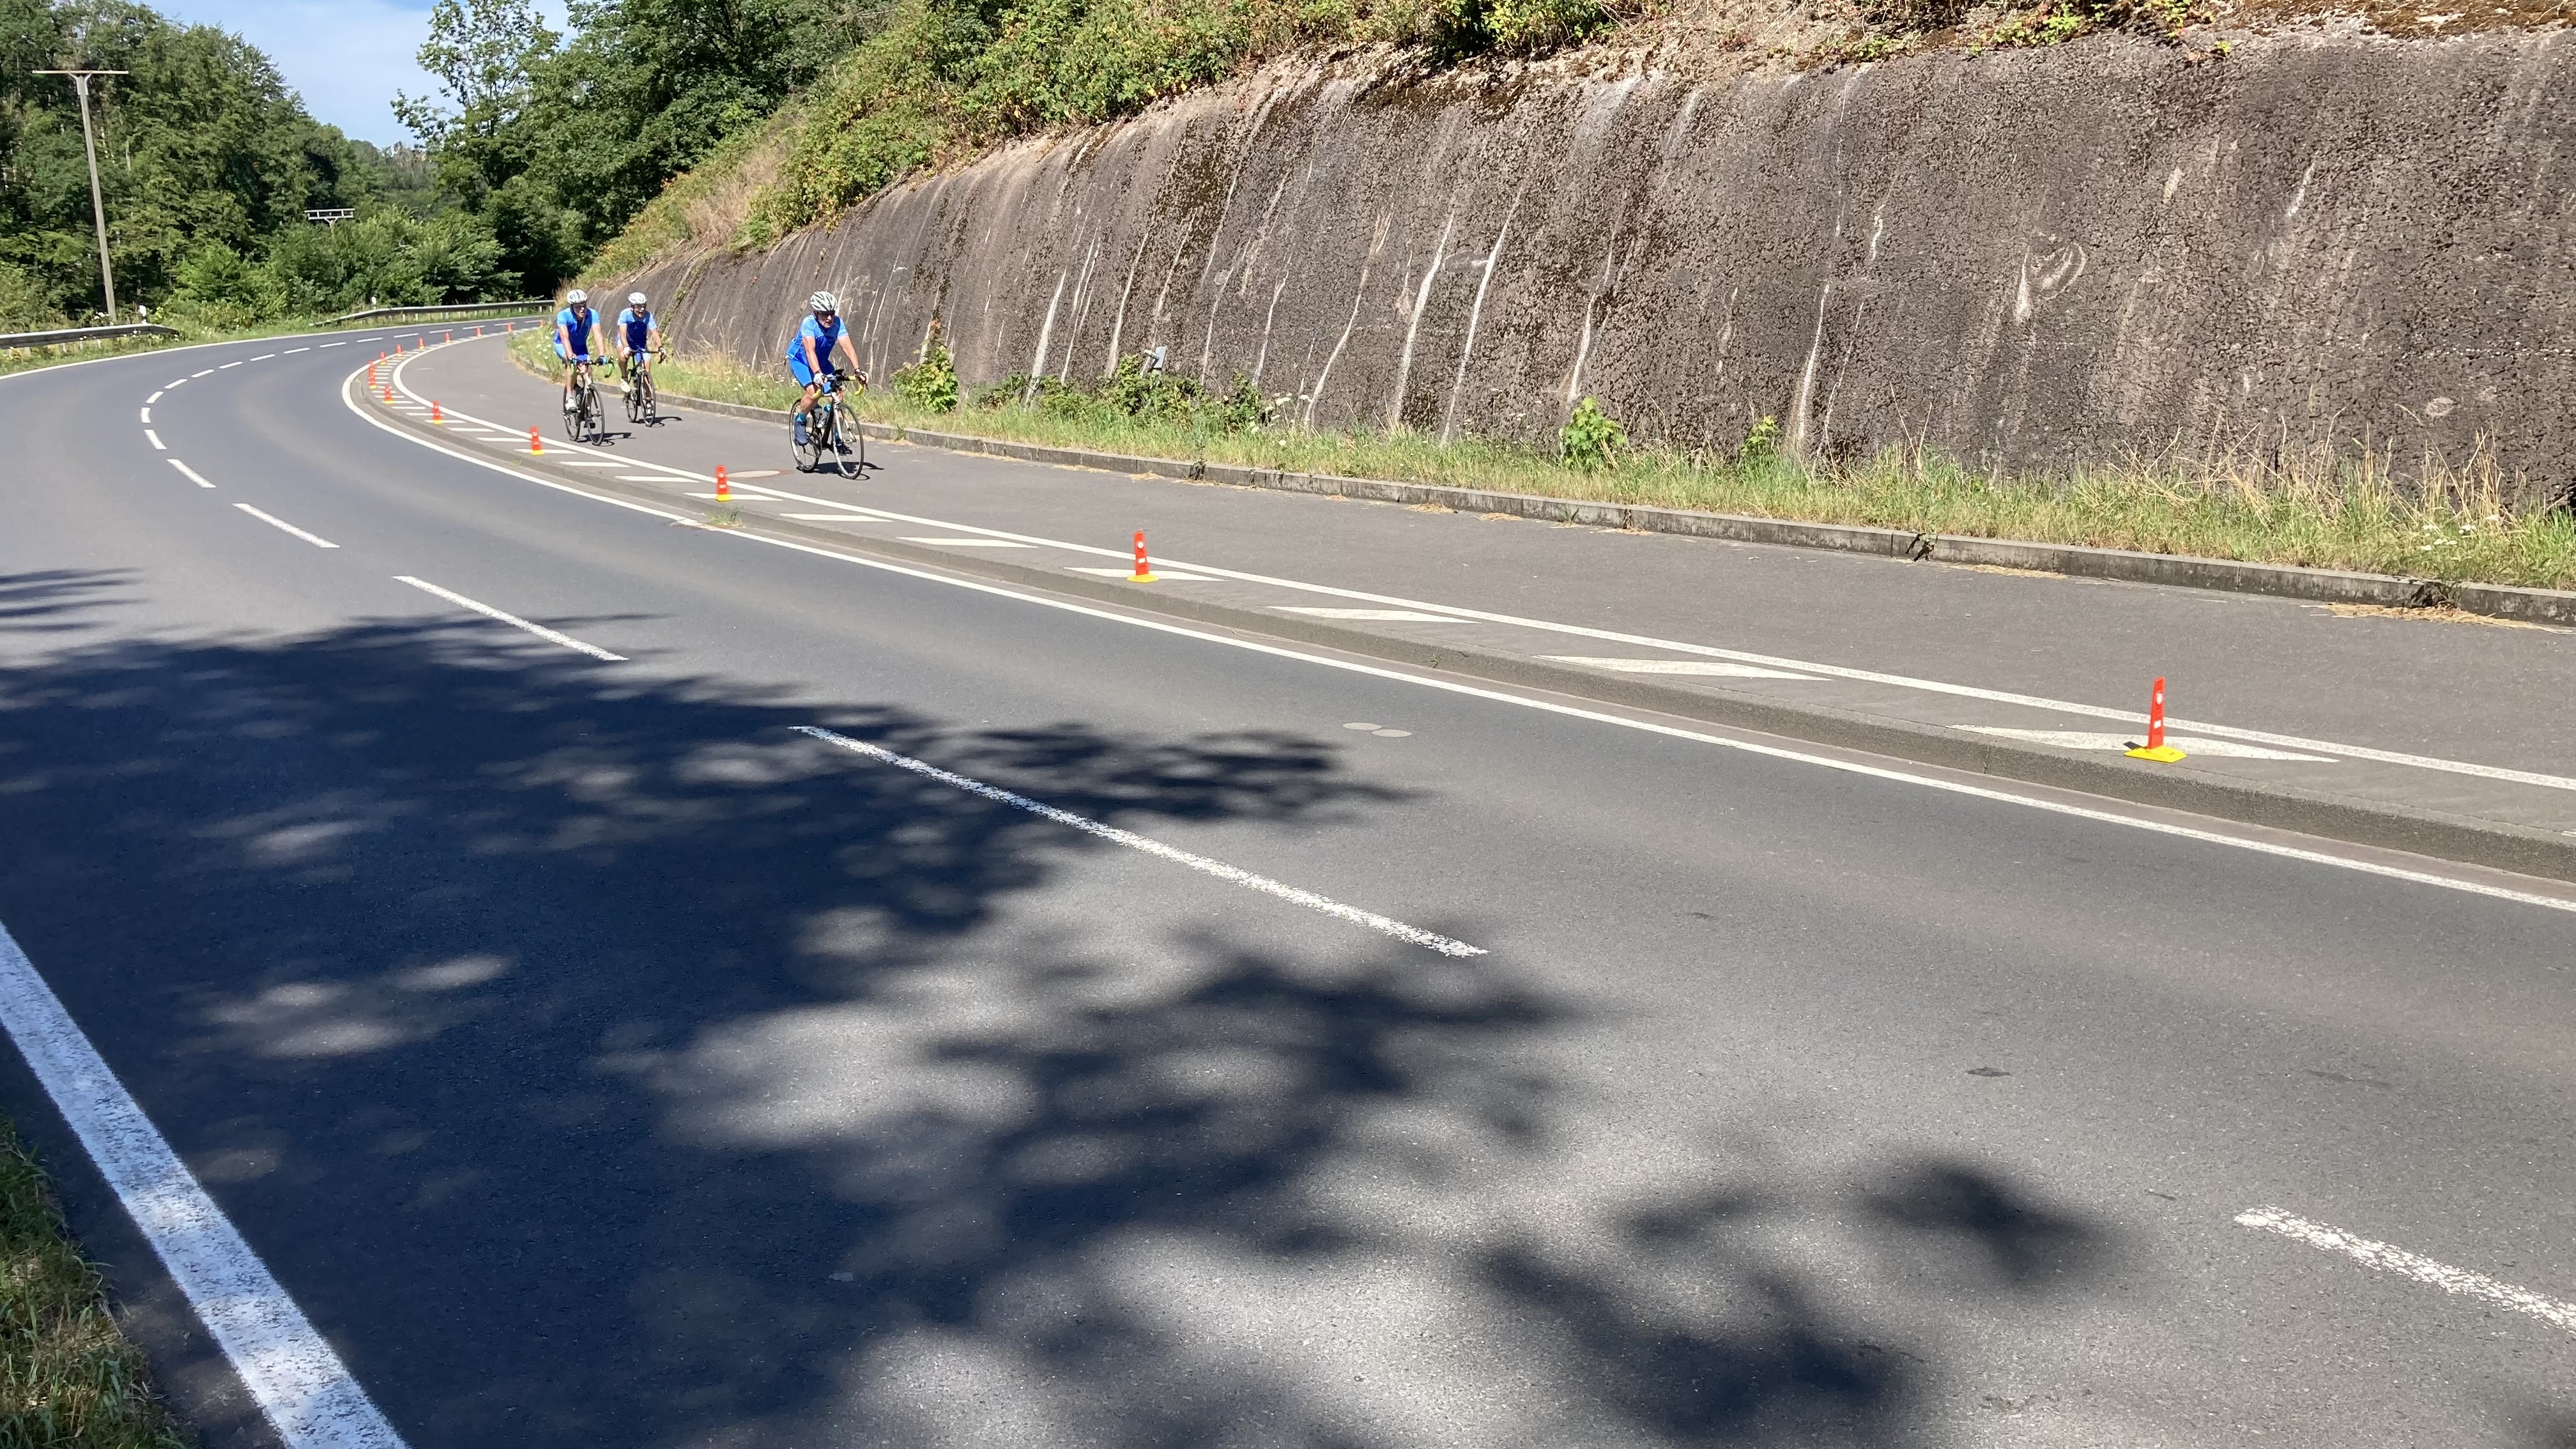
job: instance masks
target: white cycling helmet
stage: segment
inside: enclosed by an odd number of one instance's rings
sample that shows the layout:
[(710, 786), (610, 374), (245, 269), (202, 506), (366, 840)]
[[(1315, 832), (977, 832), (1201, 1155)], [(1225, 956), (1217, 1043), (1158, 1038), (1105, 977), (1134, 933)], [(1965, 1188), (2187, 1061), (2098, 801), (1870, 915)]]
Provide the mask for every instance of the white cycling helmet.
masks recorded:
[(837, 298), (830, 291), (818, 291), (809, 298), (809, 310), (819, 313), (837, 312)]
[(639, 291), (630, 294), (627, 300), (630, 305), (640, 307), (648, 305), (646, 294)]
[(566, 297), (567, 304), (576, 306), (585, 304), (590, 300), (585, 289), (575, 288), (570, 291)]

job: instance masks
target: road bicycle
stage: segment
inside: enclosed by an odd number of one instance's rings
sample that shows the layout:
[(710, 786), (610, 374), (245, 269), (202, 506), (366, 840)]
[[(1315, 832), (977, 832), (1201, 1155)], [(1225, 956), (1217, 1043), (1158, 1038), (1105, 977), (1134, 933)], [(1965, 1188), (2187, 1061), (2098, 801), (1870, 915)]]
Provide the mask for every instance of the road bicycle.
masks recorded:
[[(625, 402), (628, 421), (639, 424), (651, 424), (658, 420), (656, 391), (650, 366), (637, 365), (627, 384)], [(651, 355), (657, 362), (663, 355), (660, 351)]]
[(795, 442), (795, 424), (791, 419), (791, 442), (800, 472), (830, 471), (845, 476), (861, 476), (865, 473), (864, 433), (851, 406), (838, 389), (838, 374), (824, 374), (823, 389), (806, 415), (803, 442)]
[(564, 423), (567, 438), (576, 443), (588, 441), (599, 432), (602, 421), (602, 409), (596, 385), (587, 366), (575, 366), (572, 386), (564, 404)]

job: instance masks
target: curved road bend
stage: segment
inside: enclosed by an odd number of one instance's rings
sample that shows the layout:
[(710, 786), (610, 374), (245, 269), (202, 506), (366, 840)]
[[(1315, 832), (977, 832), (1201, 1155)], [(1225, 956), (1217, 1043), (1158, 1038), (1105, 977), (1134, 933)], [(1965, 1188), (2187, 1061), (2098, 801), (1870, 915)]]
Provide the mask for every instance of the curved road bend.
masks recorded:
[[(289, 339), (114, 360), (0, 380), (9, 527), (0, 530), (0, 925), (399, 1442), (417, 1446), (1227, 1445), (2554, 1446), (2576, 1443), (2576, 957), (2567, 910), (2245, 851), (1582, 718), (1000, 589), (758, 543), (526, 483), (387, 434), (341, 402), (363, 344)], [(12, 1063), (6, 1105), (36, 1135), (210, 1445), (280, 1441), (211, 1351), (29, 1071)], [(363, 1441), (284, 1410), (297, 1444)]]

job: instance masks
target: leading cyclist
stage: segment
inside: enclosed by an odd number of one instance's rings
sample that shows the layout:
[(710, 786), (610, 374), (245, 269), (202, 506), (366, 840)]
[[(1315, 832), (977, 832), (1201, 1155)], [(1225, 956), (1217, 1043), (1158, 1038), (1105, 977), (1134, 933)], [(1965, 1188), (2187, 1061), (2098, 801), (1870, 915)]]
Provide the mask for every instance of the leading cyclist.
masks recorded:
[(598, 322), (585, 290), (576, 288), (567, 293), (566, 305), (555, 317), (554, 342), (559, 363), (565, 366), (563, 408), (569, 414), (574, 408), (573, 386), (576, 378), (584, 376), (594, 360), (592, 345)]
[(614, 332), (622, 379), (632, 383), (637, 374), (650, 369), (652, 354), (660, 349), (661, 341), (657, 320), (651, 310), (646, 295), (639, 291), (629, 294), (626, 307), (616, 318)]
[(791, 426), (797, 446), (805, 445), (808, 412), (820, 394), (827, 380), (837, 376), (838, 370), (832, 366), (835, 354), (849, 359), (849, 373), (862, 389), (868, 383), (843, 324), (837, 318), (837, 299), (829, 291), (818, 291), (809, 298), (810, 316), (802, 321), (786, 352), (789, 370), (804, 391), (794, 410)]

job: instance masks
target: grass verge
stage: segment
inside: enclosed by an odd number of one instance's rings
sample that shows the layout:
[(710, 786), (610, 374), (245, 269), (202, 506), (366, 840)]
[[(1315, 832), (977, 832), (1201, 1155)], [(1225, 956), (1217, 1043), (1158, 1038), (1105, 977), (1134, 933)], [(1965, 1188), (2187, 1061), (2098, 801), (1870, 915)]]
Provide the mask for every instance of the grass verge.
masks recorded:
[[(1319, 432), (1273, 423), (1249, 430), (1215, 426), (1210, 411), (1143, 418), (1125, 413), (1093, 394), (1052, 392), (1040, 408), (989, 397), (942, 414), (907, 405), (888, 387), (870, 387), (858, 407), (870, 421), (1054, 446), (1767, 517), (2533, 587), (2576, 589), (2576, 519), (2563, 507), (2514, 508), (2509, 483), (2482, 453), (2458, 464), (2428, 457), (2405, 478), (2385, 451), (2345, 446), (2282, 447), (2255, 458), (2221, 456), (2023, 476), (1975, 469), (1923, 448), (1897, 448), (1851, 464), (1803, 464), (1758, 436), (1730, 455), (1646, 447), (1622, 455), (1615, 468), (1581, 469), (1529, 448), (1469, 438), (1446, 444), (1413, 432)], [(764, 407), (790, 406), (794, 385), (717, 355), (664, 363), (657, 376), (666, 393)], [(532, 335), (513, 344), (524, 365), (545, 372), (546, 340)]]
[(0, 1447), (21, 1449), (187, 1449), (191, 1439), (173, 1421), (150, 1388), (145, 1362), (112, 1317), (98, 1272), (70, 1241), (45, 1176), (10, 1126), (0, 1119)]

